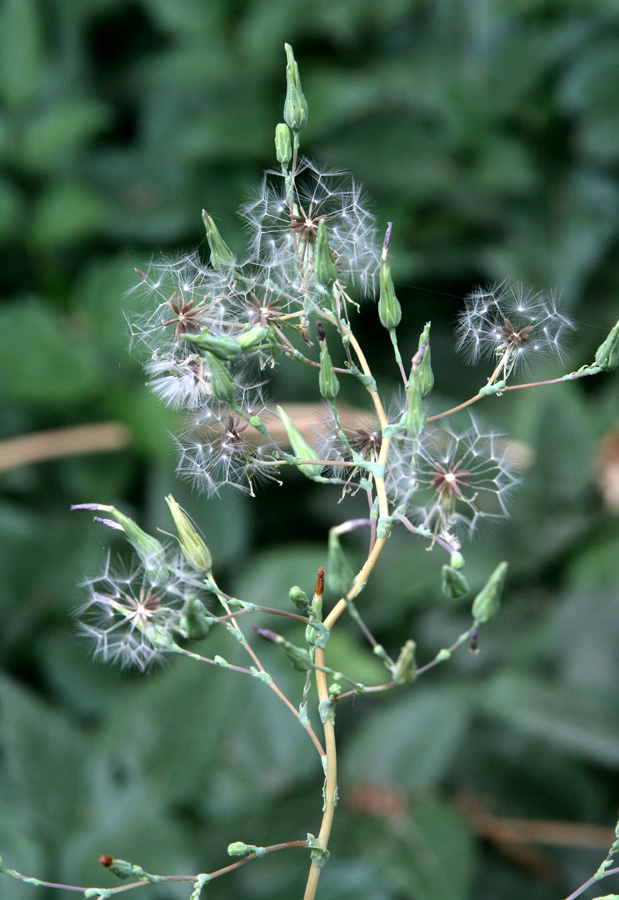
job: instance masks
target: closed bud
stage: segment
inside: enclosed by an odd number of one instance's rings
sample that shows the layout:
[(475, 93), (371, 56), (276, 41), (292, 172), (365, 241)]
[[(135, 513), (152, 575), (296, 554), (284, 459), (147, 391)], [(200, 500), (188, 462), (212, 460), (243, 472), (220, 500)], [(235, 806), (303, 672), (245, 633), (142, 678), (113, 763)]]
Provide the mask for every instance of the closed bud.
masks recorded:
[(285, 44), (285, 50), (287, 58), (286, 73), (286, 83), (287, 87), (284, 108), (284, 120), (292, 131), (297, 133), (305, 126), (308, 116), (308, 105), (302, 90), (298, 66), (295, 60), (293, 50), (289, 44)]
[(393, 680), (399, 684), (411, 683), (416, 679), (417, 671), (415, 656), (416, 644), (414, 640), (409, 639), (402, 648), (392, 671)]
[(458, 570), (463, 568), (465, 561), (463, 555), (458, 551), (453, 551), (450, 558), (450, 563), (451, 567)]
[(418, 376), (420, 389), (422, 398), (425, 398), (431, 391), (434, 385), (434, 378), (431, 363), (431, 354), (429, 340), (429, 335), (431, 323), (427, 322), (420, 338), (418, 352), (421, 352), (421, 359), (418, 365)]
[(339, 391), (340, 385), (333, 368), (332, 362), (328, 351), (326, 341), (321, 341), (320, 358), (319, 389), (321, 394), (325, 399), (330, 400), (335, 399)]
[(461, 572), (449, 565), (442, 565), (441, 584), (442, 591), (449, 599), (456, 600), (468, 592), (469, 586), (466, 578)]
[(189, 597), (185, 603), (183, 609), (183, 616), (181, 624), (185, 631), (187, 638), (191, 640), (203, 640), (208, 634), (212, 625), (207, 612), (202, 602), (197, 597)]
[(233, 401), (236, 395), (237, 391), (236, 383), (225, 366), (218, 357), (209, 352), (205, 353), (208, 364), (211, 378), (211, 387), (213, 395), (218, 400), (229, 403)]
[(503, 562), (498, 565), (474, 600), (472, 608), (472, 615), (476, 626), (485, 623), (499, 612), (501, 596), (508, 566), (508, 562)]
[[(307, 443), (290, 418), (279, 405), (277, 411), (296, 459), (303, 460), (319, 459), (318, 458), (313, 448)], [(322, 469), (322, 464), (302, 463), (296, 466), (304, 475), (311, 478), (319, 475)]]
[(407, 400), (407, 408), (399, 423), (410, 436), (418, 436), (424, 431), (426, 422), (426, 415), (423, 403), (421, 390), (419, 382), (418, 367), (413, 366), (405, 391)]
[(315, 248), (315, 252), (314, 271), (318, 282), (326, 288), (331, 288), (337, 278), (338, 274), (332, 251), (329, 245), (326, 223), (324, 219), (320, 219), (318, 226)]
[(205, 350), (214, 355), (220, 360), (231, 361), (239, 357), (242, 352), (242, 347), (239, 341), (235, 338), (222, 335), (218, 336), (210, 334), (204, 327), (200, 332), (196, 334), (188, 333), (183, 335), (184, 339), (201, 349)]
[(275, 137), (276, 157), (282, 168), (282, 172), (286, 172), (292, 156), (292, 146), (290, 130), (287, 124), (283, 123), (279, 123), (276, 127)]
[(246, 855), (251, 851), (251, 847), (245, 843), (240, 841), (235, 841), (237, 842), (230, 843), (227, 848), (227, 854), (232, 857), (241, 857)]
[(400, 304), (396, 296), (389, 263), (385, 257), (381, 260), (380, 271), (380, 289), (378, 307), (379, 318), (382, 326), (391, 331), (396, 328), (400, 324), (402, 313)]
[(613, 371), (619, 364), (619, 320), (613, 327), (605, 340), (598, 349), (595, 356), (595, 362), (603, 371)]
[(231, 266), (235, 261), (234, 255), (223, 239), (213, 219), (203, 209), (202, 218), (205, 226), (207, 239), (210, 250), (210, 262), (213, 269), (218, 270)]
[(310, 601), (305, 591), (301, 588), (297, 586), (293, 586), (290, 590), (289, 595), (290, 599), (294, 606), (302, 612), (307, 612), (309, 609)]
[(112, 506), (94, 503), (72, 505), (71, 510), (83, 509), (106, 512), (114, 517), (114, 522), (96, 516), (96, 520), (117, 530), (123, 531), (145, 565), (151, 569), (164, 565), (165, 555), (165, 549), (159, 540), (143, 531), (133, 520)]
[(355, 575), (348, 561), (341, 545), (339, 533), (336, 526), (329, 531), (326, 581), (329, 588), (339, 597), (345, 596), (350, 589), (353, 583)]
[(206, 574), (212, 569), (212, 556), (202, 537), (187, 514), (176, 502), (171, 494), (165, 498), (177, 528), (180, 549), (186, 561), (195, 571)]
[(269, 329), (265, 328), (261, 326), (255, 325), (242, 332), (236, 340), (243, 351), (251, 350), (260, 345), (269, 334)]

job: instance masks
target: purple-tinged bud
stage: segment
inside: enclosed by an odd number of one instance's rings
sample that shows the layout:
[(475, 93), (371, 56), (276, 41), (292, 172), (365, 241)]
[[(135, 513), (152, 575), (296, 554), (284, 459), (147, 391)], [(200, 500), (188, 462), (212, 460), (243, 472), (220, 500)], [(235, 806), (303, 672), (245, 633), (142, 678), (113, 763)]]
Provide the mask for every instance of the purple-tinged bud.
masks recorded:
[(478, 629), (474, 627), (471, 630), (469, 634), (469, 648), (472, 654), (475, 655), (479, 652), (478, 645), (479, 637), (479, 633)]

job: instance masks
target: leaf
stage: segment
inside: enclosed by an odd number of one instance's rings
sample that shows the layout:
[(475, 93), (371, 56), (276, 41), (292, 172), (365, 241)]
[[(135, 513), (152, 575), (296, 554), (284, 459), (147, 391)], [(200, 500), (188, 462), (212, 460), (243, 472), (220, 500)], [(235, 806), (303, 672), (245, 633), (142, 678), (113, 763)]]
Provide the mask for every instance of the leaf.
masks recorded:
[(344, 749), (342, 756), (343, 779), (347, 781), (370, 781), (403, 786), (410, 790), (417, 790), (439, 780), (451, 763), (465, 734), (470, 715), (470, 705), (466, 691), (459, 686), (447, 685), (424, 685), (422, 689), (413, 686), (407, 695), (368, 715)]
[(17, 108), (26, 106), (41, 86), (45, 62), (43, 42), (43, 31), (39, 4), (32, 0), (5, 0), (0, 10), (0, 33), (2, 37), (0, 44), (0, 95), (8, 106)]
[(488, 716), (505, 722), (511, 727), (531, 737), (539, 738), (560, 746), (564, 751), (604, 765), (617, 765), (619, 761), (619, 712), (613, 698), (577, 689), (571, 685), (557, 684), (532, 676), (505, 674), (494, 678), (487, 685), (481, 696), (481, 709)]

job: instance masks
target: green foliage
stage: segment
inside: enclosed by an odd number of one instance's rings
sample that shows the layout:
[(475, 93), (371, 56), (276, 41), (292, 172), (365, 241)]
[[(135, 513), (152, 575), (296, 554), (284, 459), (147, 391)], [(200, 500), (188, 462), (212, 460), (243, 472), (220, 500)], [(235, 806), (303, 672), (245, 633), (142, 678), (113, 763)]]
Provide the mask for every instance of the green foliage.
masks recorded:
[[(320, 784), (309, 760), (311, 745), (259, 683), (244, 684), (181, 661), (143, 680), (93, 664), (73, 633), (74, 583), (94, 569), (108, 536), (69, 520), (69, 503), (97, 499), (129, 510), (140, 523), (162, 522), (163, 495), (171, 491), (199, 525), (232, 593), (289, 609), (288, 588), (298, 583), (311, 595), (316, 569), (326, 563), (323, 533), (333, 525), (333, 510), (304, 483), (270, 491), (261, 508), (238, 496), (196, 504), (174, 480), (166, 431), (178, 424), (145, 390), (134, 358), (128, 356), (124, 311), (139, 308), (132, 272), (159, 245), (172, 252), (204, 240), (200, 206), (213, 210), (233, 250), (243, 243), (234, 211), (273, 154), (273, 121), (285, 98), (281, 80), (283, 42), (293, 43), (310, 109), (305, 148), (325, 163), (352, 171), (374, 198), (379, 222), (394, 221), (390, 260), (407, 332), (400, 337), (404, 359), (414, 354), (423, 324), (431, 318), (435, 402), (446, 405), (479, 381), (479, 371), (450, 366), (456, 300), (476, 282), (508, 277), (559, 291), (581, 325), (570, 359), (589, 359), (617, 317), (619, 197), (614, 171), (619, 155), (617, 10), (612, 0), (560, 3), (549, 0), (291, 3), (287, 0), (253, 0), (244, 4), (190, 0), (5, 0), (0, 9), (0, 388), (3, 437), (118, 418), (130, 427), (131, 446), (117, 452), (57, 460), (4, 472), (0, 514), (0, 662), (0, 848), (6, 864), (56, 880), (114, 884), (96, 862), (101, 852), (115, 852), (156, 871), (203, 871), (223, 864), (230, 835), (266, 843), (300, 835)], [(557, 896), (495, 848), (482, 847), (477, 863), (470, 829), (455, 810), (455, 794), (467, 789), (489, 798), (495, 813), (608, 824), (614, 814), (618, 744), (617, 519), (595, 493), (593, 460), (599, 440), (616, 424), (617, 374), (589, 389), (575, 383), (483, 401), (533, 453), (508, 531), (488, 535), (467, 554), (466, 576), (475, 592), (498, 558), (510, 561), (502, 612), (483, 632), (477, 658), (465, 650), (423, 684), (388, 701), (358, 699), (344, 716), (342, 818), (324, 878), (323, 900), (374, 900)], [(395, 538), (363, 599), (363, 616), (393, 655), (412, 633), (427, 660), (468, 627), (470, 602), (441, 596), (430, 556)], [(205, 889), (210, 897), (299, 896), (296, 861), (273, 856)], [(378, 684), (385, 670), (344, 631), (329, 644), (345, 675)], [(356, 808), (351, 799), (367, 780), (405, 796), (400, 818)], [(602, 855), (552, 851), (571, 884), (587, 878)], [(42, 891), (4, 879), (2, 900), (44, 900)], [(389, 347), (370, 331), (379, 374)], [(187, 886), (167, 890), (166, 897), (187, 897)], [(291, 736), (274, 746), (272, 734)]]

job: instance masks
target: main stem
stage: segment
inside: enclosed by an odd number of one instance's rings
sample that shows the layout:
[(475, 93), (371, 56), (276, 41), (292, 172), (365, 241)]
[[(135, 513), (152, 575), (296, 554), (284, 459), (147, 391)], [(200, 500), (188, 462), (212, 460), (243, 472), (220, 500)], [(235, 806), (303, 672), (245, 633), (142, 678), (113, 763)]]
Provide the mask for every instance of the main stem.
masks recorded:
[[(337, 791), (337, 750), (334, 723), (334, 716), (326, 716), (323, 726), (324, 730), (326, 757), (323, 818), (317, 840), (318, 845), (323, 851), (327, 849), (334, 817)], [(346, 608), (348, 601), (354, 599), (366, 583), (384, 548), (387, 538), (380, 536), (376, 541), (348, 594), (339, 600), (325, 620), (324, 625), (330, 630)], [(324, 860), (323, 856), (312, 860), (303, 900), (314, 900)], [(388, 516), (389, 510), (383, 477), (379, 476), (375, 480), (380, 516)], [(360, 346), (348, 326), (344, 325), (343, 329), (347, 334), (358, 358), (364, 374), (371, 375), (371, 371)], [(320, 702), (329, 702), (329, 694), (326, 673), (317, 669), (316, 674), (317, 691)], [(379, 395), (371, 389), (369, 392), (380, 423), (383, 428), (387, 425), (387, 419)], [(378, 463), (384, 467), (389, 452), (390, 440), (385, 438), (382, 442)], [(324, 668), (326, 664), (325, 650), (316, 646), (315, 655), (316, 665)]]

